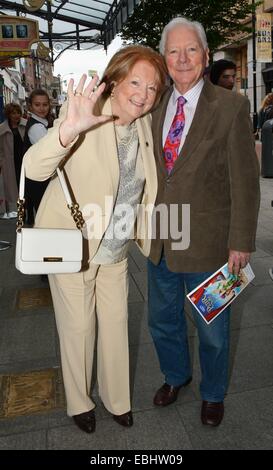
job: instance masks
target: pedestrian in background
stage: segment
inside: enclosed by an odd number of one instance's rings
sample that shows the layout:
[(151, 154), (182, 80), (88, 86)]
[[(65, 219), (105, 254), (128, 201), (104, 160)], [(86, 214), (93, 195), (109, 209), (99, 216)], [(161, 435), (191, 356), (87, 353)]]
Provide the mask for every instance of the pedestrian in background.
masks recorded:
[(215, 85), (217, 85), (226, 89), (231, 90), (234, 88), (236, 77), (236, 65), (230, 60), (221, 59), (214, 62), (211, 67), (209, 74), (211, 82)]
[(0, 172), (2, 173), (3, 185), (3, 193), (2, 197), (4, 201), (4, 214), (0, 217), (3, 219), (17, 218), (16, 202), (17, 204), (20, 174), (24, 148), (23, 142), (26, 124), (26, 120), (22, 118), (22, 110), (19, 104), (13, 103), (5, 105), (4, 112), (6, 119), (0, 126)]
[[(167, 90), (160, 104), (153, 113), (152, 124), (158, 179), (158, 191), (155, 209), (164, 207), (172, 217), (172, 209), (177, 208), (177, 217), (171, 218), (157, 217), (157, 229), (153, 236), (148, 265), (148, 285), (149, 325), (165, 381), (154, 396), (155, 406), (168, 406), (176, 400), (180, 389), (191, 382), (192, 373), (187, 334), (187, 328), (184, 310), (185, 290), (191, 291), (228, 261), (229, 271), (236, 274), (249, 262), (250, 252), (255, 251), (255, 239), (259, 202), (259, 170), (254, 148), (249, 115), (249, 104), (247, 99), (241, 95), (213, 85), (208, 79), (202, 79), (209, 55), (206, 34), (201, 24), (181, 17), (172, 20), (163, 30), (160, 47), (174, 85)], [(230, 308), (228, 307), (208, 326), (193, 307), (192, 314), (199, 334), (199, 354), (201, 370), (200, 392), (202, 397), (201, 420), (203, 424), (216, 426), (221, 423), (224, 413), (224, 398), (228, 383), (229, 337)], [(177, 232), (184, 224), (183, 205), (190, 205), (190, 219), (183, 231), (187, 233), (188, 244), (182, 247)], [(163, 226), (169, 232), (161, 238), (160, 230)]]
[[(259, 132), (262, 128), (264, 123), (268, 120), (273, 119), (273, 93), (271, 92), (265, 96), (261, 104), (260, 111), (259, 109), (258, 115), (257, 134), (259, 137)], [(269, 275), (272, 281), (273, 281), (273, 268), (269, 268)]]
[(259, 110), (258, 115), (257, 132), (262, 129), (264, 123), (268, 120), (273, 118), (273, 93), (268, 93), (264, 98), (261, 104), (261, 106)]
[[(26, 152), (30, 146), (36, 143), (47, 134), (47, 129), (53, 125), (52, 115), (50, 111), (50, 99), (48, 93), (42, 89), (34, 89), (31, 93), (28, 99), (28, 107), (30, 115), (27, 122), (24, 143), (24, 152)], [(49, 179), (44, 181), (34, 181), (26, 177), (25, 195), (26, 203), (26, 223), (29, 225), (33, 225), (36, 214), (42, 198), (49, 182)], [(39, 158), (38, 153), (36, 158)]]

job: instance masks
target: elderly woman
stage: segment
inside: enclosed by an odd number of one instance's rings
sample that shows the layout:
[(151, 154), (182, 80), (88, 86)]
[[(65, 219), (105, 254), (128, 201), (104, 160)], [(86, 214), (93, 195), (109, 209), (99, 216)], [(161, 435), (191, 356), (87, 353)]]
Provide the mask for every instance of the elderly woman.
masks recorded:
[(4, 219), (16, 218), (17, 214), (16, 209), (16, 204), (18, 197), (18, 190), (21, 166), (24, 150), (23, 142), (25, 130), (26, 120), (22, 119), (22, 111), (20, 106), (15, 103), (10, 103), (5, 106), (4, 111), (6, 119), (0, 126), (0, 173), (2, 173), (4, 193), (3, 197), (5, 206), (4, 207), (4, 214), (0, 217)]
[[(129, 426), (133, 424), (130, 401), (127, 314), (128, 281), (127, 274), (127, 253), (129, 240), (136, 229), (133, 214), (137, 214), (137, 231), (142, 238), (139, 242), (144, 254), (149, 255), (150, 241), (145, 237), (146, 223), (146, 211), (137, 211), (137, 206), (141, 203), (141, 207), (154, 204), (157, 188), (149, 110), (158, 103), (165, 84), (165, 67), (162, 58), (150, 48), (139, 46), (127, 46), (113, 56), (97, 89), (97, 76), (85, 87), (86, 76), (82, 77), (74, 93), (72, 79), (68, 87), (68, 102), (64, 105), (59, 118), (46, 136), (29, 149), (25, 157), (26, 174), (30, 178), (42, 181), (52, 175), (57, 167), (62, 164), (76, 199), (85, 217), (87, 228), (88, 248), (87, 267), (79, 273), (49, 276), (60, 342), (63, 377), (67, 401), (68, 414), (82, 430), (89, 433), (95, 430), (95, 405), (90, 396), (90, 391), (95, 333), (95, 314), (98, 322), (97, 355), (97, 375), (99, 395), (105, 407), (120, 425)], [(51, 180), (37, 213), (36, 226), (73, 228), (73, 221), (67, 207), (59, 182), (56, 178)], [(97, 208), (98, 215), (94, 229), (92, 211)], [(113, 202), (113, 207), (109, 208), (109, 200)]]

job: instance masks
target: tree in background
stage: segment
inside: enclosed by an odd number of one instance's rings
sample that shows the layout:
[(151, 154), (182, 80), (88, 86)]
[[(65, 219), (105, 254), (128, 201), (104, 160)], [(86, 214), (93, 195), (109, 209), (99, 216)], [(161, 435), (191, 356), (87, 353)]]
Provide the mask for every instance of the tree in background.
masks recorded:
[(143, 0), (136, 8), (123, 27), (121, 34), (123, 40), (146, 45), (158, 50), (161, 33), (163, 28), (173, 17), (180, 16), (184, 16), (190, 19), (199, 21), (204, 27), (206, 32), (210, 50), (212, 52), (216, 50), (219, 46), (228, 40), (232, 39), (240, 31), (249, 31), (243, 21), (261, 1), (255, 0), (254, 6), (247, 0)]

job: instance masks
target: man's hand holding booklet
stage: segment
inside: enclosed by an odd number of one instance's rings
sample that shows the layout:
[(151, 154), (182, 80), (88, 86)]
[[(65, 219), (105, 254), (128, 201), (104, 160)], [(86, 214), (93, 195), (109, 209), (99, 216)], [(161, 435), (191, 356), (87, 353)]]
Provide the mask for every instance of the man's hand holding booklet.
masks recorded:
[(249, 264), (246, 265), (245, 268), (241, 269), (239, 275), (236, 275), (229, 273), (227, 263), (219, 269), (206, 280), (189, 293), (187, 296), (190, 301), (200, 314), (207, 324), (209, 324), (229, 305), (233, 302), (233, 301), (254, 278), (255, 276)]

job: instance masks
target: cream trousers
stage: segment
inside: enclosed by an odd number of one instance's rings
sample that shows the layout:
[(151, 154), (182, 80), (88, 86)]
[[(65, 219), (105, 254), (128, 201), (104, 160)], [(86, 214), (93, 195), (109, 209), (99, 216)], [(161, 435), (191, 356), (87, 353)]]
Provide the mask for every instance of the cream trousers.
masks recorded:
[(62, 370), (67, 403), (67, 415), (72, 416), (92, 409), (96, 406), (89, 396), (91, 383), (94, 347), (96, 332), (96, 318), (98, 323), (97, 346), (97, 378), (100, 397), (106, 409), (113, 414), (122, 414), (130, 410), (129, 371), (128, 328), (128, 286), (127, 259), (111, 265), (98, 265), (90, 264), (89, 270), (73, 274), (48, 275), (53, 301), (60, 343)]

